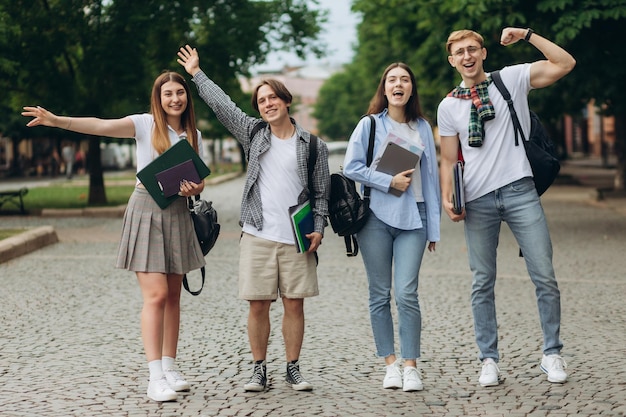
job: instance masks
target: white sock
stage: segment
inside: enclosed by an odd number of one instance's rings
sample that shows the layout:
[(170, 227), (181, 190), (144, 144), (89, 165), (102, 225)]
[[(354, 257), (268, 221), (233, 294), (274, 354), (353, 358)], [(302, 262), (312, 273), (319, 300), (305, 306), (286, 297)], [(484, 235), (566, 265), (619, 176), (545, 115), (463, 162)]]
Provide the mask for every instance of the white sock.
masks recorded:
[(175, 358), (170, 357), (166, 356), (163, 356), (162, 359), (162, 369), (164, 370), (175, 369)]
[(160, 379), (164, 376), (162, 365), (162, 361), (160, 360), (154, 360), (149, 362), (148, 361), (148, 365), (150, 374), (150, 380), (152, 381)]

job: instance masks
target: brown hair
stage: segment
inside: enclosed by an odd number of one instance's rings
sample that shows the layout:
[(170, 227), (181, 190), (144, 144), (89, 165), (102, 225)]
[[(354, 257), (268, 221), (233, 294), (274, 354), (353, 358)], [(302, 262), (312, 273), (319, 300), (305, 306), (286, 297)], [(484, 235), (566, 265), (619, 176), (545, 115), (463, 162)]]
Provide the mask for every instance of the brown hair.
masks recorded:
[(370, 102), (367, 114), (373, 114), (382, 112), (386, 108), (388, 107), (388, 100), (385, 94), (385, 84), (388, 73), (395, 68), (401, 68), (407, 71), (410, 77), (412, 85), (411, 92), (411, 96), (405, 107), (405, 123), (423, 117), (423, 115), (420, 104), (415, 77), (413, 72), (407, 64), (401, 62), (397, 62), (388, 66), (383, 73), (376, 92)]
[(176, 72), (166, 71), (156, 78), (154, 82), (151, 97), (151, 108), (150, 112), (153, 116), (155, 125), (152, 134), (152, 144), (158, 154), (161, 154), (171, 146), (168, 131), (166, 115), (161, 104), (161, 89), (164, 84), (170, 81), (181, 84), (185, 90), (187, 95), (187, 104), (186, 108), (181, 116), (181, 122), (182, 128), (187, 132), (187, 139), (197, 153), (199, 147), (193, 102), (190, 90), (184, 78)]
[(277, 96), (287, 104), (291, 104), (293, 99), (292, 95), (286, 87), (282, 82), (275, 79), (263, 79), (255, 88), (251, 99), (251, 103), (254, 109), (258, 112), (259, 110), (258, 104), (257, 102), (259, 89), (264, 85), (268, 85), (274, 92)]
[(452, 54), (450, 49), (452, 44), (467, 38), (472, 38), (477, 41), (478, 41), (482, 49), (484, 46), (484, 40), (482, 36), (478, 33), (470, 30), (457, 30), (450, 34), (446, 43), (446, 49), (448, 54)]

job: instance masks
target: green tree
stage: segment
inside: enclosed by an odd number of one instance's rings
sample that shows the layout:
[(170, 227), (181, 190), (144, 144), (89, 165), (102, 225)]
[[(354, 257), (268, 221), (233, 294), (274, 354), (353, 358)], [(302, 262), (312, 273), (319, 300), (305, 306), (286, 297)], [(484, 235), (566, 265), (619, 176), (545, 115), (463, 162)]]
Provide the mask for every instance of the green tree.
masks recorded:
[[(626, 0), (591, 0), (583, 2), (572, 0), (353, 0), (353, 10), (362, 14), (362, 22), (358, 28), (358, 44), (354, 62), (345, 68), (350, 77), (336, 73), (322, 89), (316, 112), (323, 134), (333, 137), (345, 137), (351, 132), (336, 114), (340, 111), (349, 118), (364, 111), (363, 98), (354, 92), (353, 86), (372, 87), (372, 80), (378, 81), (383, 69), (391, 62), (402, 61), (410, 65), (415, 72), (423, 108), (427, 116), (434, 122), (438, 103), (461, 79), (447, 63), (445, 44), (448, 34), (454, 30), (469, 28), (481, 33), (485, 38), (488, 55), (485, 67), (488, 71), (520, 62), (530, 62), (544, 58), (533, 46), (520, 44), (505, 48), (498, 45), (502, 27), (511, 26), (530, 27), (562, 46), (578, 59), (575, 70), (551, 87), (538, 90), (530, 95), (531, 107), (539, 112), (558, 143), (563, 141), (563, 135), (558, 122), (564, 113), (578, 115), (585, 104), (593, 99), (606, 113), (616, 117), (616, 152), (618, 159), (618, 173), (614, 182), (617, 189), (623, 189), (626, 178), (626, 99), (620, 92), (620, 86), (625, 74), (623, 47), (617, 40), (626, 36)], [(336, 100), (343, 94), (352, 95), (348, 101)], [(374, 91), (373, 86), (369, 92), (370, 98)]]
[[(319, 55), (322, 50), (314, 44), (326, 15), (322, 12), (311, 9), (306, 0), (208, 0), (181, 0), (174, 2), (147, 0), (139, 2), (108, 0), (39, 0), (28, 2), (21, 0), (0, 0), (0, 83), (6, 98), (0, 106), (10, 117), (0, 122), (0, 132), (17, 140), (23, 137), (68, 137), (68, 133), (55, 129), (26, 129), (20, 112), (23, 105), (40, 104), (59, 114), (117, 117), (149, 110), (150, 90), (154, 79), (164, 68), (184, 72), (176, 62), (176, 50), (187, 42), (200, 48), (204, 69), (237, 99), (241, 95), (236, 78), (238, 74), (246, 74), (252, 64), (262, 63), (272, 48), (290, 49), (302, 56), (311, 53)], [(90, 175), (89, 205), (106, 203), (100, 157), (99, 138), (92, 138), (89, 149)], [(209, 133), (220, 132), (218, 123), (210, 123)], [(210, 114), (204, 106), (198, 104), (199, 116)]]

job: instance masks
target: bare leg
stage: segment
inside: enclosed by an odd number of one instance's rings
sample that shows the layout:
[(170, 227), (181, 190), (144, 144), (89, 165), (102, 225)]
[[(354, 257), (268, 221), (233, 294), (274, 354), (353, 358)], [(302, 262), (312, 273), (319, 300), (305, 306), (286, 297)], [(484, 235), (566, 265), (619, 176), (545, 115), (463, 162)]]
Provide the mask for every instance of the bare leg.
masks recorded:
[(265, 360), (266, 358), (270, 329), (270, 324), (269, 313), (272, 300), (249, 300), (250, 307), (248, 321), (248, 333), (249, 341), (253, 358), (254, 361)]
[(180, 300), (183, 276), (176, 274), (168, 274), (167, 278), (168, 282), (168, 291), (165, 305), (163, 343), (162, 354), (169, 357), (176, 358), (177, 346), (179, 337), (180, 317)]
[(299, 357), (303, 341), (304, 333), (304, 325), (305, 323), (303, 305), (304, 300), (302, 298), (298, 299), (290, 299), (283, 296), (282, 300), (284, 308), (284, 313), (282, 329), (286, 352), (287, 360), (289, 362), (299, 359)]
[(168, 291), (168, 284), (166, 275), (161, 273), (150, 273), (138, 272), (136, 273), (141, 290), (143, 299), (143, 305), (141, 315), (141, 326), (142, 338), (147, 361), (160, 360), (162, 356), (164, 328), (164, 318), (165, 308)]

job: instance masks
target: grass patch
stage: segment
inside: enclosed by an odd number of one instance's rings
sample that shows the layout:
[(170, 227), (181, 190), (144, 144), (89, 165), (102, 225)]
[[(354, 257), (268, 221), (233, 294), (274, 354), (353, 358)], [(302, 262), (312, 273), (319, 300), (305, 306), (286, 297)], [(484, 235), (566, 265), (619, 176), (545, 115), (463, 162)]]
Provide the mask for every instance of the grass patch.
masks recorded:
[[(87, 185), (81, 186), (72, 186), (65, 183), (60, 185), (52, 185), (45, 187), (30, 188), (28, 194), (24, 196), (24, 204), (27, 210), (56, 209), (87, 208), (88, 204), (89, 187)], [(114, 185), (110, 186), (105, 186), (107, 202), (106, 206), (117, 206), (126, 204), (134, 189), (134, 185)]]
[(0, 240), (1, 240), (17, 235), (26, 231), (26, 229), (0, 229)]

